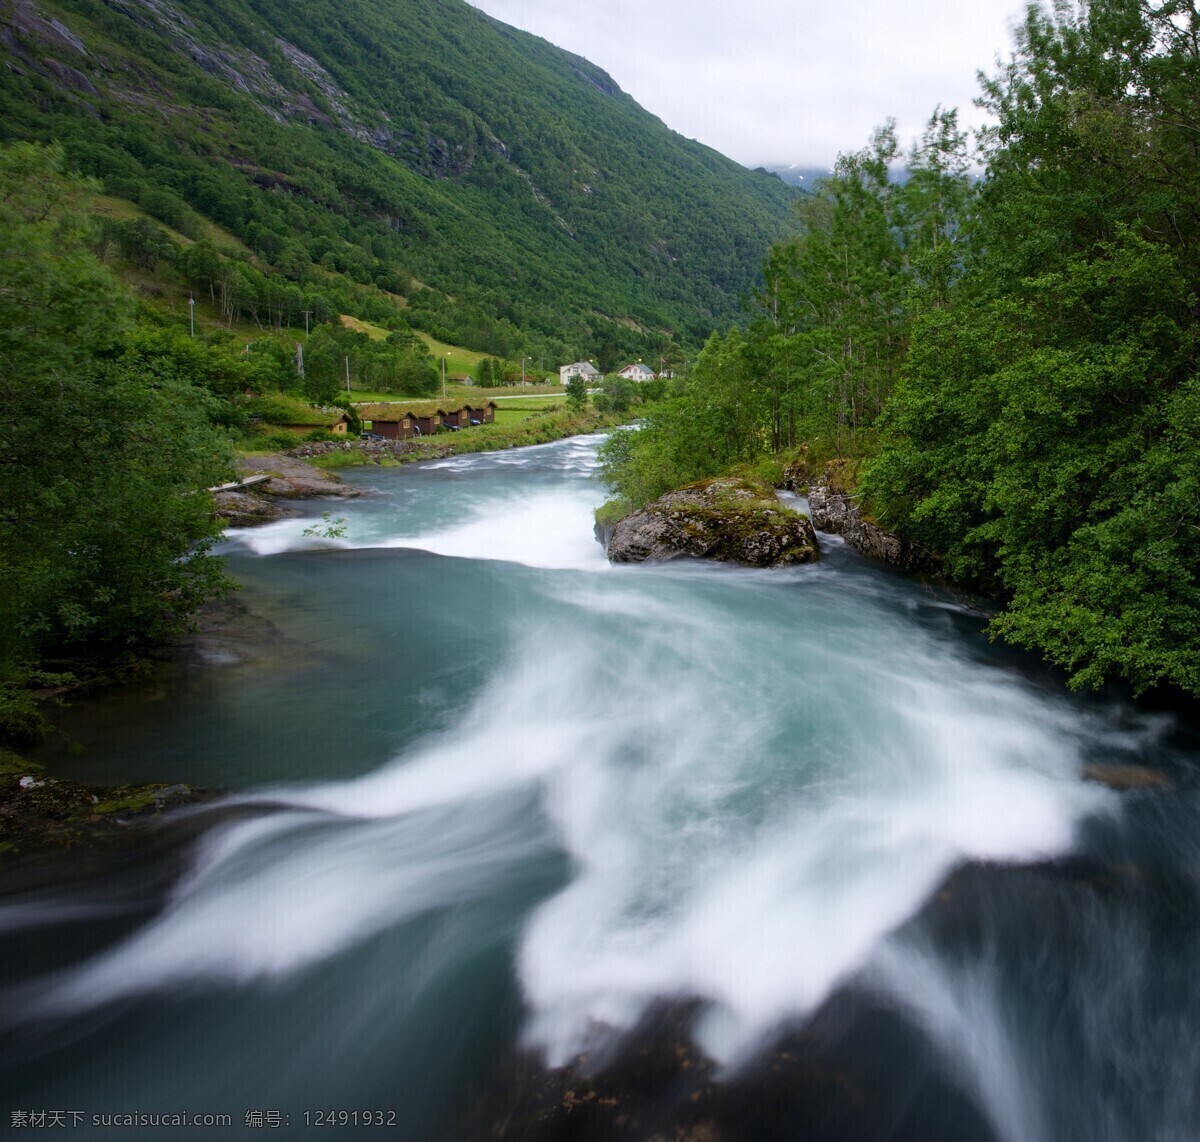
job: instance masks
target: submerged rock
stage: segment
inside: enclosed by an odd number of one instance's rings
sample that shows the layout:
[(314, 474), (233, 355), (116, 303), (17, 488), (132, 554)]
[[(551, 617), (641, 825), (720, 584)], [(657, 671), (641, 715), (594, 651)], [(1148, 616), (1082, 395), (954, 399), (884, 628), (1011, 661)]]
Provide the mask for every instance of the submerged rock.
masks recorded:
[(1161, 770), (1137, 764), (1114, 764), (1096, 763), (1083, 766), (1082, 775), (1084, 779), (1104, 785), (1119, 791), (1146, 789), (1171, 790), (1174, 786), (1169, 776)]
[(75, 782), (46, 776), (39, 766), (9, 754), (0, 763), (0, 857), (8, 858), (41, 850), (111, 845), (128, 841), (136, 844), (141, 835), (132, 825), (152, 822), (172, 807), (209, 799), (213, 794), (184, 784), (123, 786), (114, 788), (85, 786)]
[(783, 506), (771, 490), (736, 478), (719, 478), (696, 482), (669, 493), (616, 523), (608, 537), (607, 554), (612, 562), (663, 561), (683, 556), (733, 562), (755, 567), (770, 567), (809, 562), (818, 558), (817, 542), (810, 520)]

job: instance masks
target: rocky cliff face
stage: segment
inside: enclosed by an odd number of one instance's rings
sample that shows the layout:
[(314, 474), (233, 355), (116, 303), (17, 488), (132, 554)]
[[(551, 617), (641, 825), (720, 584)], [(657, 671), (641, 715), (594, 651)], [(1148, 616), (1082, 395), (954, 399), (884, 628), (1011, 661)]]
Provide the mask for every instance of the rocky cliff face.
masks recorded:
[(615, 524), (607, 541), (607, 554), (613, 562), (663, 561), (683, 556), (733, 562), (756, 567), (773, 567), (814, 561), (819, 552), (812, 525), (806, 518), (783, 507), (770, 490), (731, 477), (696, 482), (669, 493)]
[(934, 561), (928, 552), (902, 540), (864, 519), (856, 499), (848, 492), (831, 489), (823, 479), (820, 483), (808, 486), (807, 493), (813, 525), (819, 530), (840, 535), (854, 548), (866, 555), (907, 571), (926, 571), (934, 569)]

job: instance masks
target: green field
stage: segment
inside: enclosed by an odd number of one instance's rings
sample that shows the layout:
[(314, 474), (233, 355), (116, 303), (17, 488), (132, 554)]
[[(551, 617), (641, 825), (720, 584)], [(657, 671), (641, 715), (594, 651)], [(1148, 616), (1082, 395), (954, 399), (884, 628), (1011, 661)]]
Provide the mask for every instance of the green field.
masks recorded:
[(554, 410), (540, 416), (529, 415), (525, 410), (514, 410), (513, 419), (501, 419), (497, 423), (473, 427), (456, 432), (439, 433), (416, 443), (417, 447), (406, 455), (377, 457), (357, 448), (339, 449), (306, 460), (323, 469), (380, 464), (384, 466), (432, 458), (450, 452), (457, 454), (488, 451), (546, 443), (569, 436), (606, 430), (629, 420), (629, 414), (602, 413), (590, 407), (580, 412)]
[[(490, 355), (443, 342), (420, 330), (414, 330), (436, 359), (446, 358), (447, 381), (450, 386), (467, 378), (476, 379), (479, 363)], [(341, 319), (344, 325), (356, 331), (364, 333), (376, 340), (385, 340), (391, 330), (343, 313)], [(493, 392), (516, 392), (532, 390), (536, 392), (551, 391), (562, 391), (557, 383), (549, 385), (534, 384), (533, 379), (539, 372), (533, 368), (534, 360), (527, 359), (527, 375), (530, 379), (526, 389), (516, 388), (496, 388)], [(362, 399), (386, 399), (378, 397)]]
[[(498, 403), (498, 408), (509, 410), (521, 409), (538, 411), (558, 409), (562, 407), (565, 399), (565, 394), (551, 392), (544, 395), (519, 396), (514, 399), (505, 399)], [(489, 399), (493, 399), (495, 393), (502, 395), (513, 392), (510, 388), (503, 390), (477, 390), (488, 394)]]
[[(447, 381), (446, 398), (448, 402), (467, 401), (472, 403), (502, 397), (518, 397), (497, 402), (499, 408), (519, 408), (536, 410), (561, 407), (564, 394), (557, 386), (522, 386), (484, 389), (477, 386)], [(352, 402), (398, 402), (406, 400), (418, 400), (441, 399), (440, 392), (431, 397), (408, 397), (398, 394), (351, 388), (348, 395)]]
[[(478, 364), (488, 355), (458, 346), (446, 344), (423, 332), (417, 331), (418, 335), (427, 345), (431, 354), (439, 359), (446, 357), (447, 380), (469, 376), (474, 380)], [(390, 330), (347, 315), (342, 315), (343, 324), (376, 340), (384, 340), (389, 336)], [(365, 399), (388, 399), (385, 397), (362, 398)]]
[(526, 397), (498, 402), (495, 414), (495, 423), (500, 424), (511, 424), (526, 420), (541, 413), (554, 413), (563, 410), (564, 397)]

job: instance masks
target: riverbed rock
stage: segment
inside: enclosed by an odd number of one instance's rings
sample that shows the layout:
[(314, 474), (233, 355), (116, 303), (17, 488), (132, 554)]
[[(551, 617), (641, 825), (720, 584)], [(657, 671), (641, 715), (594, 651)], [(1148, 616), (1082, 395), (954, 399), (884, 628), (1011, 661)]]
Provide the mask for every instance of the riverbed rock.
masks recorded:
[(1142, 790), (1169, 790), (1174, 787), (1170, 777), (1161, 770), (1143, 765), (1096, 763), (1083, 766), (1082, 774), (1084, 779), (1105, 785), (1119, 791)]
[(670, 492), (615, 524), (608, 539), (607, 554), (612, 562), (664, 561), (680, 557), (705, 558), (757, 567), (771, 567), (810, 562), (818, 557), (817, 541), (811, 524), (805, 517), (783, 506), (769, 488), (728, 477), (700, 481)]
[(73, 781), (46, 776), (40, 767), (8, 753), (0, 766), (0, 858), (13, 858), (29, 852), (110, 845), (137, 841), (141, 834), (130, 826), (155, 821), (169, 808), (209, 799), (213, 794), (184, 784), (107, 787), (89, 787)]
[(819, 482), (808, 486), (808, 500), (812, 521), (816, 529), (842, 536), (848, 544), (863, 554), (906, 571), (931, 571), (936, 569), (934, 560), (928, 552), (889, 533), (864, 517), (857, 499), (851, 492), (831, 487), (826, 476)]
[(226, 521), (230, 526), (241, 527), (253, 526), (274, 521), (290, 513), (271, 500), (248, 491), (230, 490), (213, 494), (214, 517)]
[(354, 497), (362, 494), (359, 489), (342, 483), (335, 475), (307, 463), (303, 460), (283, 454), (273, 454), (268, 457), (250, 456), (238, 461), (238, 470), (244, 476), (266, 474), (272, 477), (264, 483), (255, 485), (254, 493), (286, 499), (320, 497)]
[(811, 467), (805, 454), (786, 465), (782, 471), (780, 485), (781, 489), (802, 494), (806, 493), (811, 482)]

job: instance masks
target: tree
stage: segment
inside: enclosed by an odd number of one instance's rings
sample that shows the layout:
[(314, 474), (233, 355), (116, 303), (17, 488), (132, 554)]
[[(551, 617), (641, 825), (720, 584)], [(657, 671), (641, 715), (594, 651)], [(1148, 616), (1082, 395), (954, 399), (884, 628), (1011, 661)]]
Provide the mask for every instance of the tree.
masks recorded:
[(576, 412), (582, 411), (588, 403), (588, 393), (586, 383), (581, 376), (572, 376), (567, 382), (565, 387), (566, 397), (566, 404), (569, 409)]
[(956, 112), (937, 109), (908, 157), (908, 179), (900, 184), (890, 174), (899, 152), (892, 122), (877, 130), (869, 147), (839, 158), (833, 173), (800, 208), (800, 234), (770, 250), (750, 332), (751, 379), (763, 402), (773, 450), (793, 449), (802, 439), (822, 452), (862, 451), (857, 438), (865, 434), (868, 446), (877, 419), (896, 382), (907, 350), (914, 290), (945, 289), (961, 268), (961, 242), (972, 201), (965, 134), (958, 129)]
[(1005, 602), (992, 631), (1043, 653), (1069, 670), (1076, 686), (1123, 675), (1138, 691), (1163, 681), (1200, 693), (1200, 526), (1195, 522), (1200, 495), (1200, 314), (1195, 306), (1200, 264), (1200, 188), (1194, 176), (1200, 62), (1194, 47), (1200, 16), (1186, 6), (1095, 0), (1085, 9), (1030, 10), (1009, 63), (984, 88), (997, 122), (986, 145), (988, 166), (962, 274), (948, 286), (919, 294), (905, 374), (885, 414), (883, 451), (866, 473), (865, 487), (878, 518), (940, 554), (955, 577), (983, 585)]
[[(758, 456), (767, 446), (761, 406), (750, 382), (750, 361), (745, 342), (736, 329), (723, 338), (714, 333), (698, 356), (679, 395), (646, 409), (640, 431), (613, 433), (601, 449), (602, 477), (631, 506), (639, 506), (682, 484), (721, 473), (734, 463)], [(592, 398), (597, 408), (606, 409), (609, 391), (617, 388), (605, 377), (603, 391)], [(628, 387), (632, 398), (636, 384), (616, 377)]]
[(85, 207), (93, 185), (62, 172), (62, 149), (19, 144), (0, 149), (0, 396), (6, 414), (0, 420), (0, 667), (0, 724), (10, 729), (36, 721), (24, 684), (52, 658), (93, 648), (118, 657), (181, 628), (190, 609), (224, 586), (218, 563), (207, 554), (207, 544), (216, 531), (205, 489), (231, 468), (223, 438), (211, 427), (212, 398), (172, 365), (145, 353), (133, 337), (131, 297), (90, 252), (93, 235)]
[(626, 412), (636, 397), (636, 383), (612, 372), (602, 377), (598, 392), (593, 395), (593, 404), (600, 412)]

